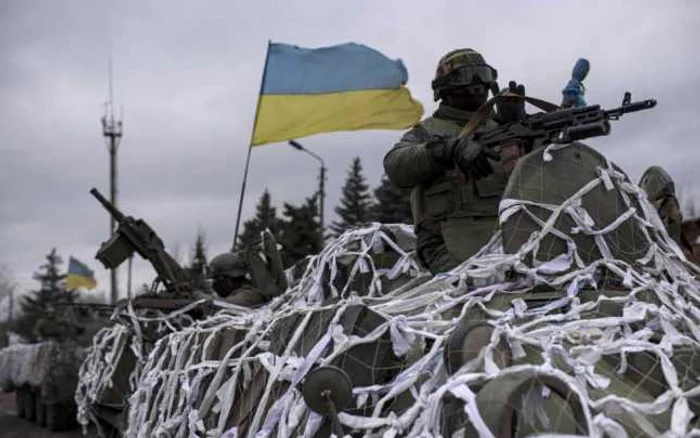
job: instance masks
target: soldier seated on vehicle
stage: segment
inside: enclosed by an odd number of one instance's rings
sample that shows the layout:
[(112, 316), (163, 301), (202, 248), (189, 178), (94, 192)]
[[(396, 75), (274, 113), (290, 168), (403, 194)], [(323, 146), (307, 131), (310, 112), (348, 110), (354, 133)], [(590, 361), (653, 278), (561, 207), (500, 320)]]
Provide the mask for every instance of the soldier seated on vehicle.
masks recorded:
[(214, 257), (210, 263), (210, 277), (212, 281), (212, 287), (216, 293), (228, 303), (246, 307), (257, 307), (269, 301), (280, 293), (279, 288), (273, 279), (264, 261), (258, 256), (251, 252), (240, 252), (236, 253), (228, 252)]

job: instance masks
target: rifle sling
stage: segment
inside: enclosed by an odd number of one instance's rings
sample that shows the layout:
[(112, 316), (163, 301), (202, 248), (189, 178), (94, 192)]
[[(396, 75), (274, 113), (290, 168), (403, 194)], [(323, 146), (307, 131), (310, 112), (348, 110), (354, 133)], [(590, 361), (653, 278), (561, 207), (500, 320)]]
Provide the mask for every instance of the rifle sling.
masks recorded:
[(506, 90), (505, 90), (485, 102), (470, 119), (463, 129), (460, 134), (460, 138), (468, 138), (483, 124), (491, 113), (494, 106), (505, 98), (515, 98), (522, 99), (534, 106), (546, 112), (552, 112), (558, 110), (559, 106), (544, 100), (532, 97), (519, 95)]

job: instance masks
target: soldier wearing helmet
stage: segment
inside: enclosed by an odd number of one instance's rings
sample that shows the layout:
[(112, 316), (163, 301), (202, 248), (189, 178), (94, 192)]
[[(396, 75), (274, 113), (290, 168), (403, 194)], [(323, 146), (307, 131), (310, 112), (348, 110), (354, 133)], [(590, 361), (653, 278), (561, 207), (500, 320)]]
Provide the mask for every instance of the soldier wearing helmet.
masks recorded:
[[(483, 55), (469, 48), (451, 51), (440, 59), (432, 85), (435, 101), (441, 101), (433, 116), (422, 121), (405, 134), (384, 157), (385, 170), (390, 179), (398, 188), (411, 189), (411, 203), (417, 242), (417, 252), (422, 263), (434, 273), (451, 269), (473, 255), (490, 239), (498, 222), (498, 205), (507, 181), (507, 175), (498, 155), (470, 139), (459, 139), (459, 134), (472, 116), (488, 99), (488, 93), (498, 94), (497, 71), (485, 62)], [(526, 117), (523, 99), (504, 99), (487, 121), (486, 125), (511, 122)], [(524, 87), (511, 81), (509, 90), (524, 96)]]
[(670, 175), (661, 166), (652, 166), (645, 171), (640, 180), (639, 186), (647, 193), (648, 199), (655, 207), (670, 237), (674, 239), (677, 243), (686, 249), (692, 250), (692, 247), (688, 248), (682, 240), (682, 224), (683, 220), (679, 203), (676, 197), (675, 185)]
[(270, 299), (258, 288), (254, 286), (252, 280), (248, 264), (245, 260), (245, 254), (228, 252), (219, 255), (213, 258), (210, 263), (210, 276), (212, 280), (212, 287), (217, 294), (229, 303), (246, 307), (255, 307), (263, 304)]

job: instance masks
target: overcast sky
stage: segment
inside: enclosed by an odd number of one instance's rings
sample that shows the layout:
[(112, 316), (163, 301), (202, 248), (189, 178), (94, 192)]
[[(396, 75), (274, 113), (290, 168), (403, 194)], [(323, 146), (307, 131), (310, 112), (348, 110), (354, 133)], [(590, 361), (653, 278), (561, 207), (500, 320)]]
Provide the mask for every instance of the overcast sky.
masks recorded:
[[(609, 156), (637, 181), (646, 166), (656, 163), (668, 169), (683, 191), (698, 193), (700, 154), (700, 1), (674, 1), (375, 1), (132, 1), (0, 0), (0, 265), (6, 265), (24, 290), (36, 287), (30, 276), (53, 246), (66, 261), (71, 254), (95, 269), (101, 291), (109, 289), (108, 273), (93, 257), (108, 233), (108, 215), (87, 191), (94, 186), (109, 195), (108, 158), (100, 123), (108, 93), (108, 58), (112, 56), (116, 108), (123, 107), (124, 137), (118, 152), (118, 204), (126, 213), (144, 218), (156, 229), (171, 250), (178, 246), (186, 261), (199, 227), (205, 230), (210, 257), (231, 247), (242, 177), (268, 40), (316, 48), (352, 41), (372, 46), (391, 58), (402, 58), (409, 72), (409, 88), (430, 114), (434, 108), (430, 84), (437, 60), (447, 51), (460, 47), (477, 48), (498, 71), (502, 86), (512, 78), (526, 85), (527, 94), (558, 102), (574, 62), (581, 56), (590, 59), (587, 101), (616, 107), (627, 89), (635, 99), (658, 98), (657, 109), (624, 117), (613, 126), (612, 136), (587, 142)], [(264, 188), (268, 187), (276, 204), (300, 202), (316, 190), (317, 162), (283, 143), (254, 148), (242, 217), (249, 218)], [(330, 220), (352, 156), (361, 156), (369, 183), (375, 187), (382, 177), (382, 157), (402, 133), (398, 131), (364, 131), (318, 135), (300, 141), (327, 161), (328, 172), (326, 215)], [(153, 273), (144, 261), (136, 260), (134, 286), (152, 280)], [(126, 269), (120, 269), (122, 284), (126, 281)]]

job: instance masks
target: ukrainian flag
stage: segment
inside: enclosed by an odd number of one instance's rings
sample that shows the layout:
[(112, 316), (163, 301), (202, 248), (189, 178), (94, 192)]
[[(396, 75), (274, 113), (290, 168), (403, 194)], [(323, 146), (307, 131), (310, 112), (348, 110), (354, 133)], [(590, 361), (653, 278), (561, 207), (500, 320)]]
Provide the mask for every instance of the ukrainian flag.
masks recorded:
[(402, 129), (410, 127), (417, 123), (423, 114), (423, 106), (411, 97), (409, 90), (405, 87), (408, 77), (406, 69), (401, 60), (391, 60), (375, 50), (360, 44), (351, 43), (316, 49), (310, 49), (279, 43), (270, 43), (268, 52), (256, 117), (252, 145), (279, 142), (325, 132), (367, 129)]
[(66, 279), (65, 286), (69, 290), (81, 288), (92, 289), (96, 288), (96, 281), (94, 277), (94, 272), (89, 269), (86, 265), (71, 256), (69, 259), (68, 274)]

